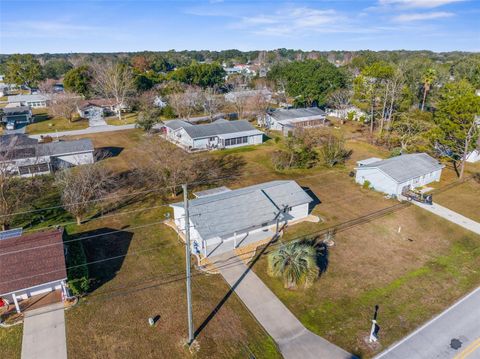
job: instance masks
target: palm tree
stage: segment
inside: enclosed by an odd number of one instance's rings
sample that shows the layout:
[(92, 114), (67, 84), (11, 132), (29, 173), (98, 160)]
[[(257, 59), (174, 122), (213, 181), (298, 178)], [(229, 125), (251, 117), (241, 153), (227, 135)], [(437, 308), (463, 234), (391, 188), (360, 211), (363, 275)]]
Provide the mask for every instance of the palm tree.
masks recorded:
[(422, 79), (424, 92), (423, 90), (423, 98), (421, 107), (421, 111), (425, 110), (424, 109), (425, 104), (427, 95), (430, 90), (431, 86), (436, 79), (436, 73), (435, 69), (431, 68), (428, 68), (423, 75)]
[(287, 244), (270, 253), (268, 257), (268, 274), (273, 277), (282, 278), (286, 289), (296, 289), (302, 282), (308, 288), (319, 275), (319, 268), (317, 264), (317, 249), (310, 243), (296, 241)]

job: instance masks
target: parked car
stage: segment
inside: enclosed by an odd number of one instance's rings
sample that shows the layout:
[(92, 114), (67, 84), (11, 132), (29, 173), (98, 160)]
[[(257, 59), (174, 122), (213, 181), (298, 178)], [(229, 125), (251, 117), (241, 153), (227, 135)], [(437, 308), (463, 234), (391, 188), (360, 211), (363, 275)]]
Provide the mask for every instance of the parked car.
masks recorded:
[(8, 123), (7, 121), (6, 129), (9, 130), (14, 130), (15, 128), (15, 123), (16, 125), (15, 121), (9, 121)]

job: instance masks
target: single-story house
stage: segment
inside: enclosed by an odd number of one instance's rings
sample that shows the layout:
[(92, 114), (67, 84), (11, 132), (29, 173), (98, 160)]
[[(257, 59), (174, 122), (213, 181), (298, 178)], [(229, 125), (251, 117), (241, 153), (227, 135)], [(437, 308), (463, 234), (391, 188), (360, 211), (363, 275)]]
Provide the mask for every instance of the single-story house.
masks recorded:
[(105, 108), (101, 106), (97, 105), (88, 102), (83, 104), (82, 104), (77, 107), (77, 111), (80, 116), (81, 117), (87, 119), (95, 119), (102, 118), (105, 116), (106, 112)]
[[(313, 199), (293, 180), (278, 180), (233, 190), (228, 189), (227, 187), (196, 193), (197, 198), (189, 201), (190, 227), (190, 237), (193, 252), (207, 256), (210, 251), (206, 251), (208, 247), (217, 246), (225, 242), (232, 245), (232, 249), (237, 247), (239, 242), (250, 236), (254, 238), (263, 232), (282, 223), (305, 218), (309, 215), (309, 206)], [(183, 202), (172, 204), (175, 224), (181, 232), (185, 233), (185, 212)]]
[(82, 118), (91, 119), (98, 118), (96, 117), (102, 118), (109, 115), (114, 115), (118, 113), (119, 109), (123, 112), (127, 111), (129, 108), (126, 104), (118, 105), (114, 100), (106, 99), (89, 99), (91, 100), (82, 101), (77, 107), (77, 111)]
[(63, 168), (67, 168), (84, 164), (90, 164), (94, 162), (94, 147), (91, 139), (83, 139), (71, 141), (59, 141), (42, 143), (23, 134), (13, 134), (0, 136), (0, 166), (4, 166), (5, 170), (14, 175), (25, 177), (42, 174), (47, 174)]
[(176, 120), (166, 121), (162, 128), (162, 131), (166, 139), (188, 150), (199, 150), (220, 149), (238, 147), (248, 145), (262, 144), (264, 134), (251, 125), (248, 121), (242, 120), (229, 121), (224, 119), (218, 119), (212, 123), (195, 125), (182, 120)]
[(413, 154), (406, 154), (390, 158), (383, 160), (379, 158), (371, 158), (357, 162), (356, 173), (356, 182), (362, 185), (367, 181), (372, 188), (378, 191), (397, 196), (401, 194), (404, 189), (409, 189), (424, 186), (434, 181), (439, 182), (444, 166), (435, 159), (425, 153), (415, 153)]
[(272, 93), (267, 89), (260, 89), (258, 90), (253, 90), (233, 91), (229, 92), (224, 95), (225, 101), (230, 102), (235, 102), (239, 99), (245, 99), (252, 98), (256, 96), (262, 96), (267, 100), (265, 101), (270, 101), (272, 97)]
[(17, 107), (7, 107), (2, 109), (3, 114), (1, 117), (1, 121), (4, 123), (15, 122), (15, 124), (31, 123), (33, 118), (32, 112), (30, 106), (19, 106)]
[(0, 97), (3, 97), (8, 95), (9, 91), (9, 86), (5, 84), (0, 83)]
[(18, 95), (8, 96), (8, 104), (14, 103), (19, 104), (22, 106), (29, 106), (32, 108), (44, 108), (48, 106), (50, 100), (48, 96), (40, 94), (28, 94), (24, 95)]
[(297, 128), (306, 128), (327, 126), (330, 125), (330, 121), (326, 119), (326, 113), (322, 110), (316, 107), (312, 107), (310, 108), (274, 109), (275, 110), (268, 111), (266, 115), (258, 119), (259, 125), (272, 130), (282, 131), (284, 135), (288, 135), (292, 131)]
[(41, 232), (35, 232), (21, 235), (21, 231), (15, 230), (0, 232), (0, 271), (1, 275), (0, 286), (0, 297), (7, 299), (10, 303), (14, 303), (17, 311), (20, 312), (19, 302), (33, 296), (47, 293), (61, 289), (63, 298), (67, 298), (69, 294), (66, 285), (67, 276), (63, 240), (63, 228)]
[(467, 155), (466, 161), (470, 163), (475, 163), (480, 161), (480, 149), (476, 149), (472, 151)]

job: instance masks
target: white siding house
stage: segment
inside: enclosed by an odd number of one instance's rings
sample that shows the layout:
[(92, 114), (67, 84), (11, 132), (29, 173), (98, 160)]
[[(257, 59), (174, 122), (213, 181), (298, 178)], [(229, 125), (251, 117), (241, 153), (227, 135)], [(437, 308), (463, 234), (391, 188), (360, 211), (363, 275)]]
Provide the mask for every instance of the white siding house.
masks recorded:
[(41, 174), (47, 174), (59, 169), (85, 164), (90, 164), (94, 162), (94, 148), (91, 139), (83, 139), (71, 141), (60, 141), (44, 143), (39, 143), (38, 140), (32, 139), (22, 134), (0, 136), (0, 165), (4, 167), (11, 175), (17, 175), (23, 177), (28, 177)]
[(189, 151), (218, 149), (231, 148), (249, 145), (255, 145), (263, 143), (263, 132), (256, 129), (246, 120), (228, 121), (220, 118), (212, 123), (195, 125), (181, 120), (175, 120), (167, 121), (161, 129), (166, 139)]
[[(190, 236), (192, 243), (192, 251), (206, 257), (212, 254), (219, 245), (226, 244), (230, 250), (236, 248), (244, 241), (252, 243), (274, 233), (268, 231), (280, 224), (305, 218), (309, 215), (309, 206), (313, 199), (294, 181), (273, 181), (239, 189), (233, 190), (223, 187), (218, 191), (213, 190), (206, 193), (197, 193), (198, 198), (189, 201), (190, 223)], [(175, 203), (170, 206), (173, 207), (175, 224), (181, 232), (185, 233), (185, 213), (183, 203)]]
[(421, 187), (433, 182), (440, 182), (441, 173), (444, 166), (430, 156), (424, 153), (416, 153), (403, 155), (383, 160), (376, 158), (372, 158), (357, 162), (356, 173), (356, 182), (362, 185), (367, 181), (372, 188), (376, 190), (387, 194), (396, 196), (400, 195), (405, 188), (412, 188)]
[(288, 109), (277, 109), (270, 111), (264, 116), (259, 118), (258, 121), (259, 125), (271, 130), (281, 131), (286, 136), (296, 128), (306, 128), (327, 126), (331, 123), (326, 118), (326, 113), (322, 110), (316, 107), (310, 108)]
[(480, 161), (480, 150), (478, 149), (476, 149), (472, 151), (467, 155), (466, 161), (470, 163), (475, 163)]
[(0, 252), (2, 256), (0, 262), (0, 272), (3, 280), (0, 284), (0, 297), (7, 300), (15, 305), (17, 312), (20, 312), (20, 302), (36, 295), (48, 293), (59, 289), (64, 299), (69, 296), (66, 284), (67, 277), (63, 241), (63, 229), (57, 229), (48, 231), (31, 233), (23, 235), (19, 234), (12, 236), (8, 233), (13, 231), (0, 232)]
[(10, 104), (14, 103), (23, 106), (29, 106), (32, 108), (44, 108), (48, 106), (50, 100), (48, 96), (40, 94), (29, 94), (25, 95), (18, 95), (8, 96), (8, 103)]

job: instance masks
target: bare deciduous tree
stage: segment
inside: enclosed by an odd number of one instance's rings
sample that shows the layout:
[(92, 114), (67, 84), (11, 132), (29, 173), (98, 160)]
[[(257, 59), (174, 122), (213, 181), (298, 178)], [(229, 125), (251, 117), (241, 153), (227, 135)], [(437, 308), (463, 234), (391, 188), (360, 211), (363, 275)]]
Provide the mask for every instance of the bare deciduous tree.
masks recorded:
[(139, 177), (144, 183), (146, 187), (157, 189), (163, 189), (173, 197), (176, 196), (178, 190), (181, 184), (195, 179), (195, 163), (192, 156), (181, 149), (162, 139), (157, 137), (147, 139), (142, 145), (140, 150), (142, 154), (143, 161), (138, 165), (134, 166), (138, 168)]
[(208, 88), (204, 90), (203, 95), (203, 108), (205, 112), (210, 118), (212, 120), (214, 115), (220, 110), (223, 105), (223, 101), (221, 97), (215, 90), (211, 88)]
[(38, 86), (39, 90), (43, 93), (46, 94), (50, 94), (54, 92), (53, 90), (55, 83), (56, 85), (56, 80), (52, 79), (47, 79), (45, 80), (40, 82)]
[(115, 101), (116, 110), (119, 120), (122, 120), (122, 108), (125, 104), (127, 98), (134, 90), (134, 78), (131, 69), (127, 66), (122, 64), (111, 62), (102, 63), (98, 62), (93, 65), (94, 79), (95, 86), (97, 91), (107, 98), (112, 99)]
[(31, 201), (36, 195), (38, 186), (35, 178), (22, 178), (16, 177), (16, 171), (12, 164), (11, 160), (15, 150), (13, 143), (12, 145), (4, 146), (0, 149), (0, 223), (2, 230), (7, 230), (14, 219), (14, 213), (18, 212), (19, 210), (28, 208)]
[(353, 94), (351, 90), (345, 89), (339, 89), (329, 94), (329, 104), (339, 112), (342, 124), (347, 116), (347, 110), (351, 103), (352, 98)]
[(251, 112), (258, 116), (265, 116), (269, 107), (269, 105), (268, 96), (264, 93), (260, 91), (255, 94), (255, 95), (248, 98), (247, 109)]
[(76, 95), (68, 93), (62, 93), (60, 94), (55, 94), (52, 98), (51, 103), (49, 107), (49, 112), (51, 116), (56, 117), (60, 117), (68, 119), (71, 122), (73, 118), (73, 115), (77, 109), (78, 104), (80, 100), (80, 97)]
[(56, 174), (55, 179), (57, 184), (61, 190), (61, 198), (64, 208), (72, 214), (76, 219), (78, 225), (80, 225), (84, 216), (97, 204), (100, 203), (100, 199), (109, 193), (113, 187), (114, 182), (114, 178), (111, 172), (106, 169), (100, 162), (93, 164), (82, 165), (75, 168), (67, 169), (61, 171)]
[(181, 118), (189, 119), (195, 111), (197, 111), (201, 106), (201, 94), (200, 89), (190, 86), (183, 92), (179, 92), (173, 93), (168, 96), (168, 101), (169, 105), (173, 108), (177, 116)]

